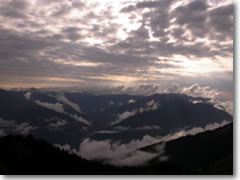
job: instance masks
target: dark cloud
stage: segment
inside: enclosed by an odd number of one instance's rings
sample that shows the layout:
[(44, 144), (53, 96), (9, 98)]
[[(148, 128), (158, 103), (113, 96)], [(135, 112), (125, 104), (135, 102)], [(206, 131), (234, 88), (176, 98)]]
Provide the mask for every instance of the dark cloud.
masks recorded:
[(216, 32), (217, 32), (217, 37), (219, 40), (223, 40), (227, 38), (230, 39), (234, 38), (233, 37), (233, 6), (231, 3), (230, 5), (224, 6), (214, 9), (209, 12), (211, 27), (213, 27), (213, 31)]
[[(193, 10), (192, 8), (189, 8), (190, 4), (189, 6), (183, 6), (175, 9), (175, 10), (172, 15), (175, 17), (176, 17), (176, 22), (180, 25), (185, 25), (185, 24), (191, 28), (192, 27), (199, 26), (203, 26), (205, 21), (206, 21), (207, 16), (206, 13), (207, 7), (204, 9), (200, 8), (202, 9)], [(193, 3), (194, 2), (190, 3), (193, 4)]]
[(160, 1), (148, 1), (140, 2), (136, 4), (137, 8), (157, 8), (162, 7), (163, 12), (165, 9), (163, 8), (169, 7), (169, 6), (172, 2), (172, 0), (160, 0), (162, 1), (158, 0)]
[(71, 0), (71, 3), (72, 7), (76, 8), (81, 9), (85, 7), (85, 3), (83, 1), (79, 0)]
[(142, 39), (148, 39), (149, 38), (149, 34), (147, 29), (142, 25), (141, 27), (136, 30), (132, 32), (133, 37), (137, 39), (137, 40), (141, 38)]
[(186, 6), (193, 11), (206, 11), (206, 10), (208, 7), (208, 2), (205, 0), (195, 0), (191, 2)]
[(132, 11), (136, 10), (136, 6), (132, 5), (128, 5), (130, 6), (127, 6), (121, 9), (120, 12), (123, 13), (128, 13)]
[(58, 9), (60, 10), (58, 10), (52, 14), (52, 16), (59, 17), (59, 16), (63, 16), (67, 14), (71, 11), (71, 8), (69, 7), (64, 6), (60, 8)]
[(0, 14), (2, 14), (4, 16), (11, 18), (22, 19), (27, 17), (26, 13), (25, 15), (26, 10), (29, 6), (28, 1), (22, 0), (23, 1), (18, 1), (13, 0), (9, 1), (1, 2), (0, 7)]

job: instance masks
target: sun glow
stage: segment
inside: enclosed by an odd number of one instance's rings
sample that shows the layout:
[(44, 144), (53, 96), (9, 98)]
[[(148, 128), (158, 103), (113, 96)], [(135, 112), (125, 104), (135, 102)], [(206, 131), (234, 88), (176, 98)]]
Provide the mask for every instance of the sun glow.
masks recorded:
[(108, 80), (123, 82), (127, 82), (125, 83), (140, 81), (148, 80), (148, 78), (144, 77), (129, 76), (117, 75), (106, 75), (102, 76), (88, 76), (89, 79), (93, 79)]
[[(213, 72), (219, 72), (226, 71), (226, 67), (221, 66), (220, 61), (218, 60), (214, 60), (207, 58), (196, 59), (192, 58), (192, 59), (190, 58), (178, 55), (174, 56), (174, 58), (175, 59), (176, 59), (180, 62), (176, 63), (182, 67), (177, 70), (181, 75), (195, 76), (202, 75), (206, 75)], [(231, 66), (231, 62), (233, 61), (229, 61), (230, 63), (228, 66), (232, 67)], [(227, 63), (225, 61), (225, 64), (229, 64)], [(173, 70), (176, 71), (176, 70), (177, 69)]]
[(86, 61), (75, 61), (69, 60), (58, 59), (54, 60), (55, 63), (67, 65), (77, 66), (90, 67), (96, 67), (104, 65), (101, 63), (94, 63)]

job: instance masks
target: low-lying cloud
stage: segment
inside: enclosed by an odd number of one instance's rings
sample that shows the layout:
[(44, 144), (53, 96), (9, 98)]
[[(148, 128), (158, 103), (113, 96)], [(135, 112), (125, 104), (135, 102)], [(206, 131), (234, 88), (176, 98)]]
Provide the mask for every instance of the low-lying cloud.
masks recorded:
[(233, 102), (231, 101), (221, 101), (214, 99), (210, 101), (214, 106), (214, 107), (229, 113), (229, 114), (233, 115)]
[(53, 110), (60, 113), (65, 113), (64, 110), (63, 105), (59, 103), (58, 102), (54, 104), (52, 103), (42, 102), (38, 100), (34, 101), (39, 105), (51, 110)]
[(113, 125), (117, 124), (130, 117), (133, 116), (139, 112), (136, 110), (132, 110), (134, 111), (126, 111), (120, 114), (119, 114), (117, 119), (110, 124)]
[(80, 113), (81, 113), (81, 109), (80, 109), (79, 105), (76, 104), (68, 100), (64, 95), (65, 94), (62, 94), (57, 96), (57, 100), (64, 103), (65, 104), (69, 105), (71, 107), (76, 111)]
[(146, 126), (136, 127), (133, 128), (129, 126), (117, 126), (112, 129), (114, 130), (101, 130), (96, 132), (95, 134), (116, 134), (121, 133), (125, 131), (143, 131), (160, 130), (161, 128), (161, 127), (157, 125), (144, 125)]
[(36, 130), (37, 128), (36, 126), (32, 126), (31, 124), (27, 122), (19, 123), (19, 124), (14, 120), (6, 120), (2, 118), (0, 118), (0, 136), (2, 136), (13, 133), (15, 134), (15, 133), (23, 135), (27, 135), (28, 134), (32, 131)]
[(92, 125), (90, 124), (92, 123), (82, 117), (79, 116), (75, 114), (70, 114), (71, 117), (75, 119), (75, 120), (84, 124), (88, 126)]
[(161, 105), (157, 102), (154, 101), (156, 100), (152, 100), (148, 102), (147, 102), (145, 106), (146, 107), (142, 107), (135, 109), (131, 111), (126, 111), (120, 114), (118, 114), (118, 116), (116, 120), (111, 123), (111, 125), (115, 125), (130, 117), (135, 115), (139, 113), (143, 113), (144, 112), (157, 110), (160, 106)]
[(24, 97), (28, 100), (32, 99), (31, 98), (31, 92), (28, 92), (24, 94)]
[(165, 144), (162, 144), (163, 147), (158, 149), (160, 150), (156, 153), (145, 152), (137, 149), (158, 142), (158, 139), (155, 138), (148, 135), (146, 135), (140, 140), (133, 140), (129, 143), (127, 144), (122, 144), (115, 142), (113, 142), (109, 139), (101, 141), (91, 140), (93, 139), (88, 138), (83, 141), (80, 145), (79, 149), (78, 154), (82, 157), (89, 160), (100, 160), (106, 163), (107, 163), (118, 166), (135, 166), (146, 165), (146, 163), (156, 157), (160, 156), (164, 156), (164, 148)]
[[(92, 124), (87, 120), (82, 117), (80, 117), (80, 116), (76, 114), (72, 114), (65, 112), (63, 105), (63, 104), (56, 102), (55, 104), (53, 103), (42, 102), (38, 100), (35, 100), (35, 101), (37, 104), (50, 110), (56, 111), (56, 112), (64, 114), (83, 124), (88, 126)], [(76, 110), (80, 112), (80, 107), (76, 104), (72, 103), (65, 98), (63, 97), (65, 96), (61, 96), (60, 98), (62, 102), (66, 103), (72, 107)]]
[(61, 128), (67, 124), (68, 124), (66, 120), (58, 118), (59, 117), (51, 117), (53, 118), (46, 119), (44, 120), (48, 123), (49, 129), (56, 129), (54, 130), (59, 129)]
[(162, 137), (159, 137), (159, 141), (161, 142), (165, 142), (183, 137), (189, 135), (195, 135), (199, 133), (201, 133), (205, 131), (213, 130), (224, 126), (230, 123), (231, 123), (231, 121), (227, 121), (225, 120), (219, 123), (215, 122), (216, 123), (210, 123), (206, 125), (203, 127), (194, 127), (190, 129), (185, 129), (177, 131), (178, 132), (171, 133)]
[[(185, 94), (189, 96), (196, 97), (200, 97), (208, 99), (208, 102), (212, 104), (213, 104), (214, 107), (222, 110), (227, 112), (232, 115), (233, 115), (233, 102), (231, 98), (225, 99), (222, 98), (223, 95), (224, 97), (223, 93), (222, 93), (216, 89), (213, 89), (208, 86), (200, 86), (200, 85), (195, 83), (189, 86), (185, 86), (181, 87), (179, 84), (175, 84), (171, 87), (169, 88), (164, 91), (166, 93), (176, 93)], [(199, 101), (192, 101), (192, 103), (201, 103), (200, 99)]]
[(133, 99), (130, 99), (128, 102), (129, 104), (134, 103), (137, 101)]
[[(202, 132), (219, 128), (231, 123), (230, 121), (223, 121), (220, 123), (214, 123), (208, 124), (204, 127), (196, 127), (189, 129), (182, 130), (163, 136), (158, 136), (154, 137), (146, 135), (141, 139), (133, 139), (128, 143), (124, 144), (119, 142), (115, 142), (110, 139), (100, 140), (100, 141), (89, 138), (84, 139), (79, 146), (79, 149), (74, 149), (68, 144), (63, 145), (55, 144), (55, 146), (63, 150), (70, 151), (68, 152), (74, 153), (83, 158), (89, 160), (94, 160), (99, 161), (117, 166), (140, 166), (147, 165), (149, 161), (157, 158), (160, 162), (167, 161), (169, 157), (165, 155), (165, 148), (166, 142), (183, 137), (189, 135), (195, 135)], [(154, 148), (154, 152), (147, 152), (139, 149), (153, 144), (157, 144)]]

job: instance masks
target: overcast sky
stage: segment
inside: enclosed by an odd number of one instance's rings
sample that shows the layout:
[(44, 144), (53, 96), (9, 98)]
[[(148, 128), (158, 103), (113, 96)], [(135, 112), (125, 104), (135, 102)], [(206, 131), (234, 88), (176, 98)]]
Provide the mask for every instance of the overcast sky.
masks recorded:
[(232, 92), (233, 50), (233, 6), (232, 1), (226, 0), (160, 0), (156, 1), (116, 0), (50, 0), (0, 0), (0, 87), (42, 87), (95, 86), (117, 86), (121, 85), (132, 86), (142, 84), (154, 84), (170, 88), (173, 84), (188, 85), (196, 83), (226, 92)]

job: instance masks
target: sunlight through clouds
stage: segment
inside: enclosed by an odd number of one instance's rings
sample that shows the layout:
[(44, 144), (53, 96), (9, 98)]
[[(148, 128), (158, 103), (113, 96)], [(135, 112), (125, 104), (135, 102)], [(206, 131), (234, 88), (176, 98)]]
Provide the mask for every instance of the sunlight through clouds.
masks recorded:
[[(120, 84), (128, 86), (144, 83), (159, 84), (167, 88), (176, 82), (180, 84), (192, 84), (196, 83), (210, 86), (219, 90), (228, 88), (230, 93), (229, 85), (233, 68), (233, 5), (231, 1), (209, 0), (190, 1), (186, 0), (137, 1), (113, 1), (107, 0), (101, 1), (93, 0), (89, 1), (67, 0), (49, 2), (45, 0), (40, 1), (32, 0), (27, 1), (23, 0), (19, 2), (0, 0), (0, 20), (2, 25), (0, 29), (1, 34), (0, 39), (1, 56), (0, 65), (0, 83), (5, 87), (28, 86), (38, 87), (53, 86), (53, 81), (56, 86), (85, 86), (96, 84), (111, 86), (115, 84)], [(212, 83), (213, 74), (217, 74), (216, 84), (224, 84), (220, 88)]]

